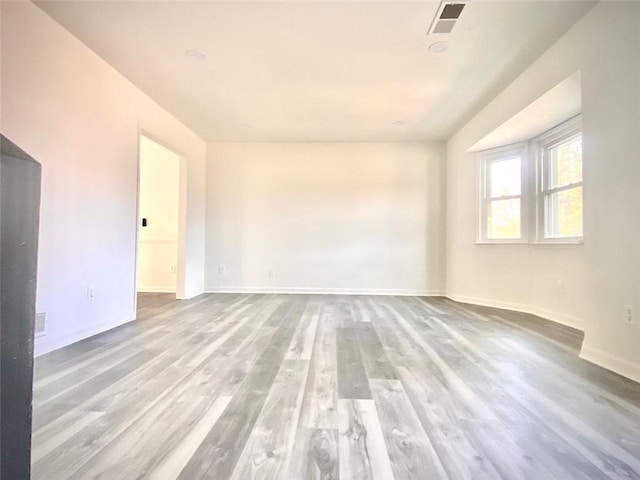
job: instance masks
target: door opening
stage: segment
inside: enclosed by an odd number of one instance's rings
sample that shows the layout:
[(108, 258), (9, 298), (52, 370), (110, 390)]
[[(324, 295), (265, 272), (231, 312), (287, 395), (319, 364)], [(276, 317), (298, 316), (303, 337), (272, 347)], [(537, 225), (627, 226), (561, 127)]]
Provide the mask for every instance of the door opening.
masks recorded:
[(137, 292), (157, 292), (176, 293), (178, 289), (180, 202), (180, 156), (147, 136), (140, 134), (138, 225), (137, 259), (136, 278)]

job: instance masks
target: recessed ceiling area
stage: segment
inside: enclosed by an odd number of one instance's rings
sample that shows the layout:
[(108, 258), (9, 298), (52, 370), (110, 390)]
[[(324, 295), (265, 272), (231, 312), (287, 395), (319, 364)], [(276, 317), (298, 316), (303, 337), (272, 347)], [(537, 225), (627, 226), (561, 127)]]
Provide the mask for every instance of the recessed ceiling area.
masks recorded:
[[(467, 2), (451, 34), (428, 34), (430, 24), (441, 9), (441, 2), (293, 1), (289, 2), (89, 1), (41, 1), (36, 4), (156, 101), (207, 141), (425, 141), (447, 139), (591, 8), (595, 2), (575, 1), (537, 1), (515, 2), (476, 0)], [(440, 53), (429, 52), (429, 46), (445, 40), (449, 49)], [(195, 62), (189, 51), (204, 55)], [(402, 127), (393, 123), (402, 118)]]
[(528, 140), (539, 135), (569, 119), (580, 114), (582, 109), (582, 95), (581, 72), (577, 71), (541, 96), (476, 143), (467, 151), (476, 152)]

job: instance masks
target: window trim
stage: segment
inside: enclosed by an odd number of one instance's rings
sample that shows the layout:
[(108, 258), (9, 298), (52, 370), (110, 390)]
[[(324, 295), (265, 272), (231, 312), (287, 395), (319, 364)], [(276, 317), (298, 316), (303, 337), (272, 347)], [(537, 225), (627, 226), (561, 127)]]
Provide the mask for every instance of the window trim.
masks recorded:
[[(476, 196), (478, 203), (476, 210), (476, 245), (555, 245), (582, 245), (584, 241), (584, 233), (579, 237), (553, 237), (545, 238), (545, 200), (549, 194), (582, 186), (584, 200), (584, 169), (582, 181), (545, 190), (542, 175), (546, 170), (543, 164), (545, 151), (577, 135), (583, 135), (582, 115), (579, 114), (537, 136), (524, 141), (477, 152), (477, 169), (476, 176), (478, 189)], [(516, 239), (487, 239), (487, 226), (488, 200), (486, 190), (488, 186), (487, 171), (488, 162), (513, 155), (516, 153), (521, 155), (521, 210), (520, 215), (521, 237)], [(583, 211), (583, 229), (584, 227), (584, 209)]]
[[(527, 187), (526, 180), (528, 173), (528, 145), (526, 141), (479, 152), (479, 167), (480, 171), (479, 199), (480, 203), (476, 244), (528, 244), (527, 195)], [(490, 201), (513, 199), (520, 198), (520, 238), (498, 239), (488, 238), (487, 234), (488, 206)], [(509, 158), (514, 156), (520, 156), (520, 194), (493, 198), (489, 198), (488, 193), (489, 182), (488, 165), (493, 162)]]
[[(581, 181), (559, 187), (547, 188), (549, 170), (548, 165), (549, 157), (545, 154), (550, 149), (572, 138), (582, 134), (582, 119), (580, 114), (562, 123), (531, 140), (531, 144), (534, 151), (535, 166), (536, 170), (535, 197), (536, 212), (535, 210), (536, 233), (535, 244), (582, 244), (584, 240), (584, 231), (582, 236), (564, 237), (546, 237), (547, 222), (545, 216), (545, 204), (549, 195), (554, 193), (581, 187), (584, 196), (584, 173)], [(584, 210), (583, 212), (583, 223), (584, 221)]]

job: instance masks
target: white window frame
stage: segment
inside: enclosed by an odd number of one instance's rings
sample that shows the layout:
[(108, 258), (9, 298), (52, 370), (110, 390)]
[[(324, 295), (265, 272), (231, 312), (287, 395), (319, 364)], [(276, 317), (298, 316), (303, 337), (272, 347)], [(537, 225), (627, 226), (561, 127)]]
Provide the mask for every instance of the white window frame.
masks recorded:
[[(584, 165), (583, 169), (583, 178), (578, 182), (554, 188), (549, 188), (549, 150), (554, 147), (582, 134), (582, 121), (581, 116), (577, 116), (559, 125), (537, 137), (530, 142), (535, 153), (536, 165), (536, 210), (535, 214), (536, 222), (536, 243), (545, 244), (574, 244), (583, 242), (583, 236), (567, 237), (553, 237), (547, 236), (546, 201), (551, 194), (580, 187), (582, 187), (583, 197), (584, 199)], [(584, 211), (583, 213), (583, 228), (584, 226)]]
[[(528, 160), (527, 143), (519, 143), (480, 152), (479, 161), (480, 174), (479, 199), (480, 206), (479, 217), (479, 223), (477, 243), (482, 244), (518, 244), (527, 243), (528, 224), (527, 205), (527, 195), (528, 189), (526, 181), (528, 169)], [(488, 238), (487, 234), (488, 206), (491, 201), (515, 199), (520, 198), (520, 238), (500, 239)], [(504, 160), (515, 156), (520, 156), (521, 187), (519, 195), (513, 195), (497, 197), (489, 197), (489, 190), (490, 180), (488, 164)]]

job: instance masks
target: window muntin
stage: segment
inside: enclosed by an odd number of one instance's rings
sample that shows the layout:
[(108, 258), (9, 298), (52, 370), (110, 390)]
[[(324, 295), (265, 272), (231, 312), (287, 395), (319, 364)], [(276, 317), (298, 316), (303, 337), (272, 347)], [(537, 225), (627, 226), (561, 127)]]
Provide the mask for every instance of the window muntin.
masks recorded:
[(552, 193), (546, 195), (545, 202), (545, 221), (546, 225), (545, 234), (545, 238), (578, 238), (582, 237), (583, 228), (582, 221), (582, 186), (573, 188)]
[(523, 203), (522, 196), (523, 187), (522, 182), (523, 148), (518, 146), (512, 148), (485, 152), (482, 156), (482, 163), (484, 174), (481, 220), (481, 228), (480, 241), (487, 242), (516, 241), (523, 239), (522, 218)]
[(502, 158), (489, 162), (487, 166), (489, 170), (490, 186), (490, 197), (495, 198), (514, 195), (520, 195), (521, 191), (521, 157), (515, 156), (502, 159)]
[(506, 239), (521, 239), (521, 220), (520, 216), (521, 208), (521, 201), (519, 197), (505, 200), (490, 200), (488, 205), (487, 220), (487, 239), (491, 240)]
[(562, 142), (547, 149), (549, 159), (548, 164), (548, 188), (556, 188), (582, 182), (582, 135), (578, 134)]
[(480, 177), (480, 203), (477, 242), (482, 243), (525, 243), (529, 241), (537, 243), (583, 243), (583, 169), (581, 116), (577, 116), (539, 136), (526, 142), (488, 150), (479, 153)]
[(538, 160), (541, 173), (541, 188), (539, 192), (539, 219), (538, 223), (539, 241), (568, 239), (573, 240), (580, 240), (583, 235), (583, 221), (582, 136), (579, 124), (570, 122), (560, 126), (544, 135), (538, 142), (539, 156)]

